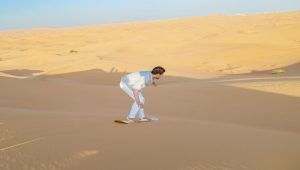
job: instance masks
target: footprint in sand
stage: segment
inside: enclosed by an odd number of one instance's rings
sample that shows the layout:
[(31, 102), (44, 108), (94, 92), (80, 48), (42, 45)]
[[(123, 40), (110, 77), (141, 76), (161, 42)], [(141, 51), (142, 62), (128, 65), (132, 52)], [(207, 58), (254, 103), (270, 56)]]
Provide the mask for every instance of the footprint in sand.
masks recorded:
[[(81, 150), (83, 151), (76, 152), (70, 155), (58, 160), (54, 160), (49, 162), (37, 161), (31, 161), (33, 160), (37, 160), (37, 157), (32, 155), (28, 155), (28, 153), (24, 154), (26, 153), (18, 152), (19, 153), (13, 155), (9, 155), (8, 152), (2, 152), (2, 154), (0, 154), (0, 169), (6, 170), (13, 169), (14, 169), (21, 166), (21, 167), (25, 169), (36, 170), (54, 170), (65, 169), (71, 166), (75, 165), (80, 161), (84, 160), (90, 157), (97, 155), (100, 152), (97, 150)], [(18, 165), (15, 164), (18, 159)]]
[(61, 160), (56, 160), (51, 163), (41, 163), (40, 168), (43, 169), (47, 170), (50, 169), (63, 169), (75, 164), (79, 161), (83, 160), (89, 157), (97, 155), (100, 152), (97, 150), (84, 150), (79, 152), (78, 152), (71, 155)]

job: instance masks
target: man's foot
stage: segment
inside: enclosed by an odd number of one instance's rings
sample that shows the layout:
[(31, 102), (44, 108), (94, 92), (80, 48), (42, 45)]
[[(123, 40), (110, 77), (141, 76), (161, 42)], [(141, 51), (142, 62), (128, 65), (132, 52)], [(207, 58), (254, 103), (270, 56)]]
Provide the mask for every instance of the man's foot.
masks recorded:
[(147, 117), (143, 117), (145, 118), (140, 119), (140, 121), (151, 121), (151, 119)]
[(127, 120), (136, 122), (137, 123), (141, 122), (140, 121), (140, 119), (138, 118), (131, 118), (127, 117)]

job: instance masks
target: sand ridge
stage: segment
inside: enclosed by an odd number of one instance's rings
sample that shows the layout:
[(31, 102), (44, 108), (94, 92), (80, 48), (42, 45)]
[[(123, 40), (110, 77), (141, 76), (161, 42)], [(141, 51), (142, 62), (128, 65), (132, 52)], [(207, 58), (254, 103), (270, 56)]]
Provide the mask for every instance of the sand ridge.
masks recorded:
[(101, 68), (107, 72), (111, 71), (130, 72), (136, 70), (155, 67), (158, 63), (167, 68), (170, 75), (200, 78), (212, 74), (237, 74), (283, 67), (300, 62), (300, 12), (284, 12), (280, 13), (260, 14), (240, 16), (213, 15), (209, 16), (147, 22), (93, 26), (74, 28), (48, 29), (5, 31), (0, 32), (0, 71), (7, 70), (22, 69), (41, 70), (33, 75), (56, 74)]

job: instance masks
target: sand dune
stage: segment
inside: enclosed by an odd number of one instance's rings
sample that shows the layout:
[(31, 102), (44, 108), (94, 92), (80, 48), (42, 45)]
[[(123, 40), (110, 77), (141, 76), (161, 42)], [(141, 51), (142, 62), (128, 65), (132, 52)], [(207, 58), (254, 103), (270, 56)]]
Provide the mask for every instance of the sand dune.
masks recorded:
[[(75, 28), (55, 29), (44, 29), (17, 31), (0, 31), (0, 70), (20, 69), (41, 70), (33, 75), (66, 73), (70, 72), (94, 69), (102, 69), (110, 72), (114, 67), (114, 71), (128, 72), (140, 69), (150, 68), (159, 64), (168, 68), (168, 75), (195, 77), (207, 77), (208, 73), (221, 74), (244, 73), (282, 67), (300, 62), (300, 12), (296, 12), (261, 14), (241, 16), (232, 16), (216, 15), (201, 17), (194, 17), (179, 19), (138, 23), (116, 24)], [(8, 75), (2, 73), (2, 77)]]
[[(295, 12), (283, 13), (263, 14), (244, 16), (228, 16), (218, 15), (152, 22), (120, 24), (60, 29), (43, 29), (0, 32), (0, 170), (7, 170), (137, 170), (299, 170), (300, 144), (300, 103), (299, 92), (300, 66), (299, 61), (300, 43), (300, 12)], [(120, 77), (128, 72), (151, 68), (157, 65), (161, 65), (167, 68), (166, 74), (158, 83), (159, 87), (151, 87), (144, 89), (146, 115), (157, 115), (160, 120), (154, 123), (137, 123), (128, 125), (116, 124), (113, 120), (127, 117), (132, 101), (119, 87)], [(272, 68), (282, 68), (286, 70), (285, 74), (271, 75)]]
[(289, 95), (293, 96), (300, 97), (300, 82), (299, 80), (291, 81), (286, 81), (280, 80), (282, 81), (269, 81), (246, 83), (237, 83), (229, 84), (229, 85), (237, 87), (247, 88), (251, 89), (264, 91), (282, 94)]
[[(1, 86), (0, 109), (1, 122), (0, 131), (0, 168), (5, 170), (12, 169), (41, 169), (45, 170), (60, 169), (82, 170), (87, 169), (147, 169), (163, 169), (182, 170), (203, 169), (210, 170), (221, 169), (244, 170), (260, 169), (269, 170), (296, 170), (300, 165), (298, 161), (300, 151), (299, 146), (300, 118), (298, 113), (300, 99), (296, 97), (250, 90), (226, 86), (226, 82), (220, 82), (226, 78), (207, 80), (190, 79), (177, 77), (165, 77), (159, 83), (159, 87), (148, 88), (143, 90), (146, 101), (146, 115), (157, 115), (160, 119), (157, 123), (123, 125), (113, 123), (113, 119), (118, 119), (126, 116), (132, 102), (126, 94), (120, 90), (117, 83), (122, 73), (109, 73), (98, 70), (86, 71), (47, 76), (40, 76), (23, 79), (0, 77)], [(245, 78), (249, 76), (239, 75)]]

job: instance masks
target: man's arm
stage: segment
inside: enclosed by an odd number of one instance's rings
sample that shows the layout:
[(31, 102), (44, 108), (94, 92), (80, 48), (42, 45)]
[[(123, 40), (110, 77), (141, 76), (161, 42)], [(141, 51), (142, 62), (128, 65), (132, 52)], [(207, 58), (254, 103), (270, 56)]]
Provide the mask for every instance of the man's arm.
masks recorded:
[(142, 102), (141, 104), (138, 93), (138, 89), (133, 89), (133, 91), (134, 97), (136, 102), (140, 108), (143, 108), (144, 105), (143, 104)]

